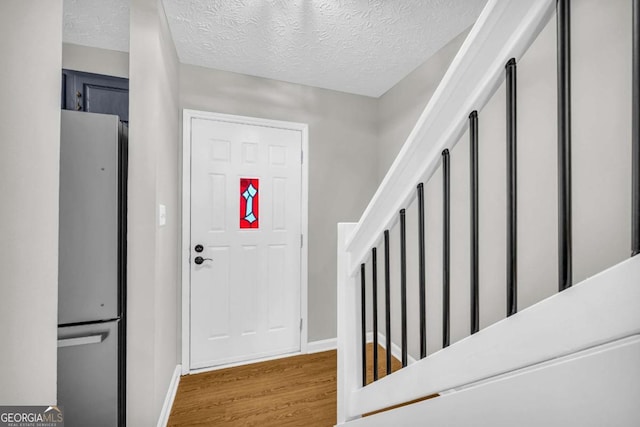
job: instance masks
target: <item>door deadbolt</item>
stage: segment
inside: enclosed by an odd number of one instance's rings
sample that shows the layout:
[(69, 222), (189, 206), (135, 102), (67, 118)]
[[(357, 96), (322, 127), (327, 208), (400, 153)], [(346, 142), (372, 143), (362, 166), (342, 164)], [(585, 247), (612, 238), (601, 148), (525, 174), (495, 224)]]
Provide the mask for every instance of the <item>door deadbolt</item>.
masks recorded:
[(212, 261), (212, 259), (210, 258), (204, 258), (200, 256), (196, 256), (194, 260), (195, 264), (199, 265), (203, 264), (204, 261), (209, 260), (207, 261)]
[(203, 245), (199, 244), (197, 244), (194, 249), (197, 253), (199, 253), (203, 252)]

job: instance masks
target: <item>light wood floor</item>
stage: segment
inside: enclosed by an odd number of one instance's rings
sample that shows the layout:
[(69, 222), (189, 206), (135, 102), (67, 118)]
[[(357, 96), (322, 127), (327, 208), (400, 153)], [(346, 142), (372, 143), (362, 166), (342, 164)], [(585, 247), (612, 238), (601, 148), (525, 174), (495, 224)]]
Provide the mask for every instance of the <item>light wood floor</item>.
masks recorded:
[[(167, 426), (287, 426), (326, 427), (336, 425), (336, 350), (307, 355), (303, 355), (182, 377)], [(379, 347), (379, 379), (386, 374), (385, 350)], [(373, 381), (372, 344), (368, 344), (368, 382)], [(392, 371), (398, 370), (402, 365), (395, 357), (392, 361)]]
[[(378, 380), (386, 376), (386, 350), (382, 346), (378, 346)], [(367, 347), (367, 384), (373, 383), (373, 344), (368, 342)], [(401, 369), (402, 365), (400, 361), (393, 356), (391, 362), (391, 367), (392, 373), (400, 369)]]
[(169, 421), (167, 426), (334, 426), (336, 418), (336, 351), (329, 351), (308, 355), (304, 355), (182, 377), (180, 383)]

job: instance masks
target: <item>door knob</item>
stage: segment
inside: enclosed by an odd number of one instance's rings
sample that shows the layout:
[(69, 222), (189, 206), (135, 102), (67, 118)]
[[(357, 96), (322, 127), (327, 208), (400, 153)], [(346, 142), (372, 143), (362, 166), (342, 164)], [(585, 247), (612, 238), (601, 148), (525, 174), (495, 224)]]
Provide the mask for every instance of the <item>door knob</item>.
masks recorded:
[(200, 265), (206, 260), (212, 261), (212, 259), (210, 258), (204, 258), (200, 256), (196, 256), (194, 260), (195, 264)]

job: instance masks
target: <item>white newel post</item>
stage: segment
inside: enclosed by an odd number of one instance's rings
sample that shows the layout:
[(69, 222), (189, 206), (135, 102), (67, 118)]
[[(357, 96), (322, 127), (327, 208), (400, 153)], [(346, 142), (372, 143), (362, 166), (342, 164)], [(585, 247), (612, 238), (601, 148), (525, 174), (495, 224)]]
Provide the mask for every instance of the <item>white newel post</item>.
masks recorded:
[(337, 360), (337, 424), (340, 425), (354, 418), (350, 409), (353, 392), (361, 386), (362, 382), (361, 339), (358, 334), (361, 326), (361, 310), (359, 302), (359, 289), (356, 282), (357, 277), (349, 275), (349, 268), (350, 256), (346, 251), (346, 241), (355, 227), (356, 223), (339, 223), (337, 235), (338, 244), (337, 253), (337, 311), (338, 315), (337, 328), (338, 341)]

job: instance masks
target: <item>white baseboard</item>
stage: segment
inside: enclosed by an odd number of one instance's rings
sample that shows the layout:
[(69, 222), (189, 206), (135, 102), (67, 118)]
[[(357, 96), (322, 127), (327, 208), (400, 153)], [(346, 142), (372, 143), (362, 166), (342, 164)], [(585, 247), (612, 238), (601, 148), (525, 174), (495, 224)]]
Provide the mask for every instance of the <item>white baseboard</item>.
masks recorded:
[[(373, 341), (373, 333), (372, 331), (368, 331), (366, 335), (366, 342), (368, 343), (372, 343)], [(382, 335), (380, 334), (382, 333), (378, 333), (378, 339), (379, 343), (383, 345), (384, 348), (384, 340), (381, 340)]]
[(316, 353), (331, 350), (335, 350), (337, 347), (337, 338), (328, 339), (310, 342), (307, 345), (307, 354)]
[(176, 394), (178, 387), (182, 370), (181, 365), (177, 365), (173, 373), (167, 392), (157, 425), (157, 427), (166, 427), (168, 422), (172, 407)]
[(308, 342), (305, 349), (301, 349), (301, 351), (283, 353), (270, 356), (219, 365), (215, 366), (200, 368), (195, 368), (184, 374), (197, 374), (241, 366), (280, 359), (298, 356), (304, 354), (309, 354), (338, 349), (337, 348), (337, 338), (332, 338), (330, 339)]

